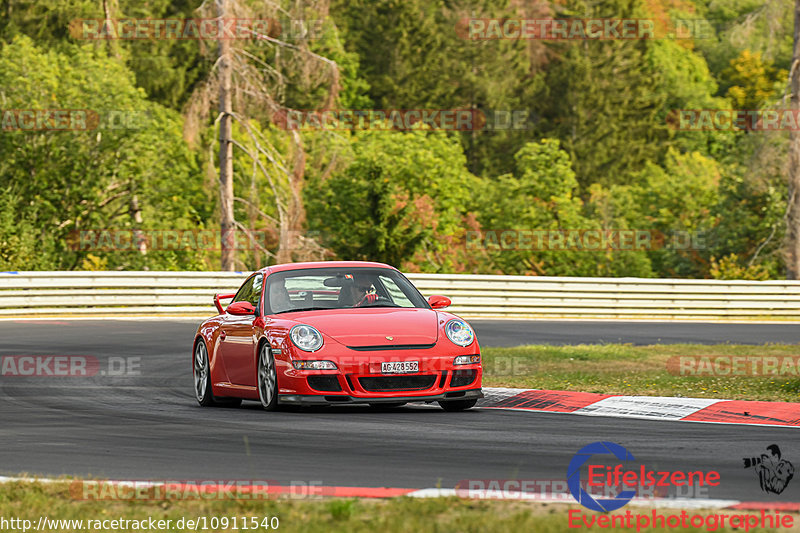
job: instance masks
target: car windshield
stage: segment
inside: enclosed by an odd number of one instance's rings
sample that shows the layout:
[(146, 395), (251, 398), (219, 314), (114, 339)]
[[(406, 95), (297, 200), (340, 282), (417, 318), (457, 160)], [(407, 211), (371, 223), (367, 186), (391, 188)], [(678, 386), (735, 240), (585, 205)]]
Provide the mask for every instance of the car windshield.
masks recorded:
[(375, 307), (430, 308), (425, 299), (413, 285), (398, 271), (386, 268), (355, 267), (357, 268), (318, 268), (293, 270), (274, 273), (267, 278), (265, 305), (268, 314), (276, 314), (297, 311), (328, 309)]

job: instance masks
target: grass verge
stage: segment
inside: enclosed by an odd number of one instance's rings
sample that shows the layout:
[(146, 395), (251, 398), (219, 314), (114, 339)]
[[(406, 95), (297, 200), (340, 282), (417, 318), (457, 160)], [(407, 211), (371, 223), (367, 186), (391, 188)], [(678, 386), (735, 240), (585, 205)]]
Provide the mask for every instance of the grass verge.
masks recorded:
[[(77, 532), (92, 531), (144, 531), (128, 523), (118, 524), (125, 527), (94, 528), (86, 521), (125, 520), (133, 521), (156, 520), (170, 520), (172, 526), (160, 531), (196, 531), (186, 525), (186, 520), (205, 517), (208, 528), (198, 527), (197, 531), (246, 531), (240, 526), (244, 518), (262, 523), (264, 518), (278, 517), (277, 531), (288, 533), (301, 532), (393, 533), (398, 532), (477, 532), (484, 533), (522, 531), (559, 533), (568, 530), (569, 510), (577, 510), (587, 520), (598, 519), (601, 515), (575, 505), (522, 502), (465, 500), (457, 498), (416, 499), (402, 498), (383, 500), (329, 499), (301, 500), (284, 499), (260, 501), (229, 500), (225, 501), (192, 500), (144, 501), (88, 501), (71, 499), (68, 483), (43, 483), (13, 482), (0, 485), (0, 517), (30, 520), (34, 530), (41, 516), (51, 520), (83, 520), (81, 527), (70, 525), (46, 528), (41, 531)], [(630, 507), (614, 512), (612, 516), (627, 513), (649, 515), (653, 512), (650, 508)], [(228, 527), (210, 528), (212, 516), (222, 523), (223, 516), (228, 519)], [(697, 511), (698, 515), (709, 517), (719, 513), (737, 514), (741, 511)], [(797, 531), (798, 515), (792, 513), (793, 528), (782, 531)], [(711, 529), (718, 532), (742, 531), (728, 527)], [(660, 514), (681, 514), (678, 510), (661, 509)], [(644, 527), (640, 531), (665, 531), (669, 529)], [(232, 528), (232, 518), (237, 516), (239, 529)], [(252, 532), (277, 530), (259, 526)], [(575, 531), (587, 530), (582, 523)], [(703, 527), (690, 529), (701, 531), (710, 530)], [(176, 527), (183, 518), (184, 527)], [(634, 528), (624, 530), (638, 531)]]
[[(800, 347), (795, 345), (709, 345), (681, 344), (638, 346), (627, 344), (563, 346), (535, 345), (507, 348), (482, 348), (484, 372), (483, 385), (487, 387), (506, 387), (560, 390), (632, 395), (669, 396), (800, 402)], [(765, 369), (775, 373), (763, 375)]]

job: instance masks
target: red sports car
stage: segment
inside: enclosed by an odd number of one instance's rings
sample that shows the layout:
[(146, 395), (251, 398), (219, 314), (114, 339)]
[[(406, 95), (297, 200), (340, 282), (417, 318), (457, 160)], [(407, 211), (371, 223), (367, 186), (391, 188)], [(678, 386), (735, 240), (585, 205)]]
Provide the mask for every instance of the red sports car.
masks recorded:
[[(265, 410), (274, 410), (280, 404), (312, 405), (365, 403), (383, 407), (399, 406), (409, 402), (437, 402), (447, 411), (470, 409), (482, 397), (481, 386), (482, 372), (480, 350), (472, 328), (462, 318), (440, 310), (451, 304), (449, 298), (432, 295), (426, 300), (404, 275), (389, 265), (370, 262), (321, 262), (277, 265), (257, 271), (246, 280), (236, 294), (218, 295), (213, 299), (220, 313), (200, 324), (193, 343), (193, 372), (196, 398), (201, 406), (240, 404), (243, 399), (260, 401)], [(224, 311), (219, 299), (234, 298)]]

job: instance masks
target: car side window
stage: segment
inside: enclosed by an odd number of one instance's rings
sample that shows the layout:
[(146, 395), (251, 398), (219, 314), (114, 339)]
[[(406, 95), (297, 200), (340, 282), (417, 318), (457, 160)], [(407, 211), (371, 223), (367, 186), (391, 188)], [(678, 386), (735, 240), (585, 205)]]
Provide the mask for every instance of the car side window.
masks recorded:
[(250, 302), (254, 307), (258, 307), (262, 292), (263, 288), (263, 275), (258, 273), (254, 278), (251, 295)]
[(257, 274), (246, 281), (234, 298), (233, 302), (246, 301), (250, 303), (255, 307), (257, 307), (259, 302), (263, 286), (263, 274)]

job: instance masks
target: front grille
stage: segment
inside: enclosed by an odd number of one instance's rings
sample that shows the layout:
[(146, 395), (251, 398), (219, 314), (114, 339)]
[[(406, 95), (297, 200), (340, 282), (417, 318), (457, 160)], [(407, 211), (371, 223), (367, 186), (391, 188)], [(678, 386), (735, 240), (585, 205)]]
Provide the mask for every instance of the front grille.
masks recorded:
[(364, 377), (359, 378), (359, 382), (364, 389), (368, 391), (400, 391), (423, 390), (431, 388), (437, 379), (437, 375), (400, 375), (396, 376), (386, 376)]
[(336, 376), (330, 375), (321, 375), (319, 376), (310, 376), (307, 378), (309, 386), (314, 389), (319, 391), (334, 392), (338, 392), (343, 391)]
[(477, 375), (477, 371), (473, 369), (468, 370), (458, 370), (454, 371), (451, 379), (450, 386), (453, 387), (459, 387), (466, 386), (472, 384), (475, 380)]

